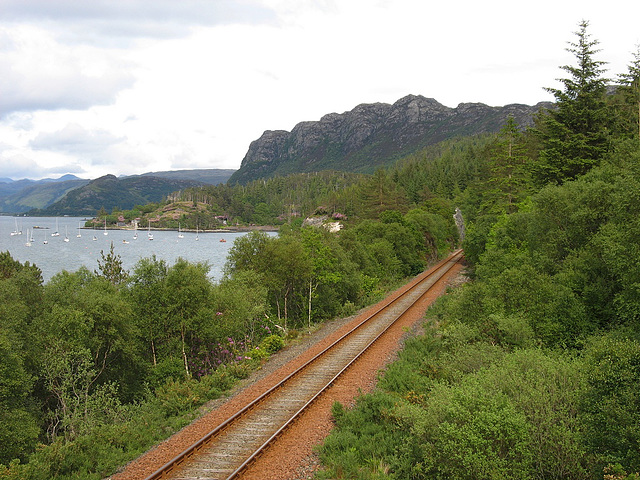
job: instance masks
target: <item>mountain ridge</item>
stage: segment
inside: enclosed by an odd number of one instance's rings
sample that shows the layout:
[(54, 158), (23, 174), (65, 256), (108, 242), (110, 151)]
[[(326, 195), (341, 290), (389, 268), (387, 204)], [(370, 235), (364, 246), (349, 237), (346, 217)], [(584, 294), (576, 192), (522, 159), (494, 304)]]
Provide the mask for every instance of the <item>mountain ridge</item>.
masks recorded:
[[(15, 214), (27, 212), (41, 212), (45, 213), (51, 211), (51, 206), (65, 198), (67, 194), (78, 188), (83, 188), (97, 179), (89, 180), (67, 174), (57, 179), (48, 178), (39, 180), (21, 179), (22, 180), (2, 179), (6, 182), (0, 181), (0, 211), (4, 213)], [(145, 190), (158, 187), (157, 182), (151, 178), (163, 179), (168, 182), (175, 181), (186, 181), (197, 182), (190, 184), (181, 184), (176, 190), (190, 186), (208, 184), (216, 185), (220, 183), (225, 183), (235, 170), (231, 169), (193, 169), (185, 170), (150, 172), (138, 175), (116, 177), (120, 179), (150, 179), (139, 182), (135, 182), (137, 191), (142, 195), (137, 197), (140, 201), (146, 198)], [(101, 205), (110, 210), (115, 206), (125, 208), (122, 204), (111, 204), (107, 202)], [(124, 198), (129, 198), (132, 192), (120, 191)], [(153, 201), (159, 201), (158, 195), (152, 195)], [(64, 209), (72, 209), (67, 204)], [(172, 192), (166, 192), (162, 189), (164, 195)], [(149, 187), (144, 187), (146, 182)], [(109, 176), (116, 178), (113, 174)]]
[(301, 173), (328, 169), (365, 173), (372, 173), (377, 168), (389, 166), (398, 159), (425, 147), (453, 137), (498, 132), (509, 115), (513, 115), (516, 122), (522, 126), (530, 125), (536, 112), (553, 104), (546, 102), (541, 102), (533, 106), (521, 104), (512, 104), (501, 107), (493, 107), (480, 103), (462, 103), (454, 108), (446, 107), (434, 99), (418, 95), (406, 95), (392, 104), (380, 103), (361, 104), (344, 113), (328, 113), (316, 121), (299, 122), (290, 132), (285, 130), (266, 130), (260, 138), (251, 143), (239, 169), (229, 179), (230, 184), (237, 183), (244, 184), (257, 179), (296, 172)]
[(36, 209), (28, 212), (29, 215), (50, 216), (67, 215), (80, 216), (85, 215), (93, 217), (102, 207), (109, 211), (116, 207), (122, 209), (130, 209), (137, 205), (160, 202), (166, 195), (185, 188), (206, 185), (202, 182), (197, 182), (190, 180), (182, 180), (168, 179), (152, 176), (137, 176), (118, 178), (110, 174), (98, 178), (81, 187), (68, 192), (63, 198), (43, 209)]

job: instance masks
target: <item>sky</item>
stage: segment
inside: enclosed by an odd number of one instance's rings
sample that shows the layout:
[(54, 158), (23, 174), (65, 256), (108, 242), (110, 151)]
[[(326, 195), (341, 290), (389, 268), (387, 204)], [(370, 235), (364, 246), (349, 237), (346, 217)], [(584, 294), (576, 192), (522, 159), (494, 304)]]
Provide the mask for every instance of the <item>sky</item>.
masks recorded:
[(298, 122), (319, 120), (325, 114), (346, 112), (363, 103), (392, 103), (409, 94), (426, 96), (452, 108), (461, 103), (479, 102), (493, 106), (554, 100), (544, 87), (561, 88), (558, 78), (567, 78), (562, 65), (575, 65), (575, 57), (567, 50), (582, 20), (588, 21), (590, 38), (600, 43), (595, 59), (607, 62), (606, 78), (626, 72), (640, 43), (640, 1), (540, 0), (533, 2), (459, 0), (454, 2), (423, 0), (0, 0), (0, 178), (57, 178), (65, 174), (92, 179), (108, 174), (128, 175), (167, 170), (207, 168), (238, 169), (251, 143), (268, 130), (291, 130)]

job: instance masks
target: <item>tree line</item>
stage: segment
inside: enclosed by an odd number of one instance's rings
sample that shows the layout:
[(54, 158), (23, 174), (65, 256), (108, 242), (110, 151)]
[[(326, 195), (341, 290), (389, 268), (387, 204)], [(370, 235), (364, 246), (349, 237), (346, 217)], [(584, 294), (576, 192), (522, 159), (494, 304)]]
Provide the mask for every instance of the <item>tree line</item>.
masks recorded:
[(640, 50), (614, 90), (608, 88), (602, 62), (596, 60), (597, 44), (588, 34), (588, 22), (582, 22), (570, 47), (577, 64), (561, 68), (570, 75), (562, 81), (563, 89), (550, 89), (557, 101), (552, 109), (541, 112), (532, 128), (522, 132), (509, 121), (485, 151), (488, 155), (477, 176), (455, 199), (468, 221), (464, 246), (470, 265), (471, 281), (442, 298), (427, 314), (426, 335), (411, 340), (397, 362), (388, 369), (375, 393), (362, 396), (353, 410), (334, 404), (335, 431), (324, 444), (321, 453), (326, 469), (319, 478), (512, 479), (640, 479), (640, 311), (639, 272), (640, 220), (640, 136), (638, 119), (640, 100)]
[(415, 207), (404, 214), (394, 210), (384, 211), (380, 218), (364, 220), (336, 234), (321, 226), (304, 226), (299, 222), (283, 227), (277, 238), (258, 231), (239, 237), (230, 250), (223, 280), (215, 284), (209, 279), (207, 263), (194, 263), (178, 258), (173, 265), (154, 257), (140, 259), (131, 271), (125, 271), (113, 248), (102, 253), (94, 272), (84, 266), (75, 272), (61, 271), (44, 284), (39, 267), (14, 260), (8, 252), (0, 253), (0, 352), (0, 477), (36, 479), (103, 478), (191, 419), (196, 407), (221, 393), (302, 330), (333, 317), (353, 314), (357, 309), (377, 299), (403, 279), (422, 271), (429, 260), (447, 252), (456, 242), (454, 221)]

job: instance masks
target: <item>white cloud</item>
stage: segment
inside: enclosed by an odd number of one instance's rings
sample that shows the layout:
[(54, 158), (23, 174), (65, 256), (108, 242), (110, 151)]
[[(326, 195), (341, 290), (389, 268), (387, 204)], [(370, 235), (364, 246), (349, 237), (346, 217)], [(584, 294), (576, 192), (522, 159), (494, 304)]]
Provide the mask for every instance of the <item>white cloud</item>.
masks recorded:
[(30, 142), (30, 146), (35, 150), (47, 150), (64, 153), (84, 155), (102, 151), (123, 141), (123, 137), (117, 137), (105, 130), (94, 130), (90, 131), (77, 124), (68, 124), (61, 130), (54, 132), (41, 132)]
[(252, 0), (159, 0), (97, 0), (86, 1), (68, 0), (0, 0), (0, 18), (10, 22), (20, 23), (45, 24), (63, 38), (71, 42), (91, 43), (105, 45), (119, 45), (126, 46), (131, 39), (145, 37), (165, 39), (187, 36), (194, 26), (203, 25), (210, 26), (234, 23), (256, 24), (274, 21), (274, 13), (258, 1)]
[(51, 34), (39, 28), (30, 26), (21, 26), (0, 29), (0, 92), (0, 115), (4, 117), (12, 112), (19, 111), (72, 109), (85, 109), (95, 105), (114, 103), (118, 91), (133, 85), (134, 79), (132, 68), (133, 64), (110, 51), (82, 46), (71, 46), (59, 44)]
[(561, 2), (547, 0), (515, 6), (506, 0), (443, 2), (438, 3), (409, 0), (176, 0), (93, 0), (87, 3), (70, 0), (0, 0), (0, 137), (6, 145), (1, 158), (14, 158), (33, 171), (33, 161), (43, 169), (80, 166), (91, 179), (107, 173), (130, 174), (181, 168), (237, 168), (251, 143), (266, 130), (291, 129), (300, 121), (317, 120), (327, 113), (348, 111), (360, 103), (393, 102), (408, 94), (422, 94), (451, 107), (463, 102), (481, 102), (493, 105), (536, 102), (553, 99), (543, 88), (557, 85), (555, 78), (565, 76), (558, 66), (574, 62), (565, 49), (582, 17), (591, 20), (591, 35), (602, 43), (599, 58), (609, 62), (610, 76), (625, 70), (640, 39), (635, 23), (640, 7), (618, 0), (611, 0), (605, 10), (601, 3), (589, 0)]

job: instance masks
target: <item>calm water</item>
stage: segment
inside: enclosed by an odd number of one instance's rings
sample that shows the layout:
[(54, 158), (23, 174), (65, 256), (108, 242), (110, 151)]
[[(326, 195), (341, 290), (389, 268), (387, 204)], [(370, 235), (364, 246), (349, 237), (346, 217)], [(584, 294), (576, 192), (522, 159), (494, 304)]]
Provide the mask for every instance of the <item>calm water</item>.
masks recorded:
[[(79, 229), (79, 225), (84, 225), (84, 218), (70, 217), (10, 217), (0, 216), (0, 252), (9, 251), (13, 258), (22, 262), (28, 261), (38, 266), (42, 271), (45, 282), (55, 274), (63, 270), (74, 272), (83, 265), (91, 271), (97, 270), (101, 251), (107, 254), (113, 241), (115, 253), (121, 257), (125, 269), (131, 271), (138, 260), (154, 255), (172, 265), (179, 256), (193, 262), (207, 261), (211, 267), (210, 276), (215, 281), (220, 280), (228, 252), (236, 238), (247, 233), (199, 233), (183, 232), (184, 238), (178, 238), (178, 231), (151, 231), (153, 241), (148, 240), (147, 231), (138, 230), (138, 238), (134, 240), (134, 230), (109, 230), (107, 235), (101, 230)], [(32, 239), (31, 246), (27, 246), (27, 228)], [(16, 223), (18, 231), (22, 231), (22, 235), (11, 235), (16, 229)], [(56, 230), (56, 220), (59, 237), (50, 235)], [(70, 241), (65, 242), (65, 234)]]

